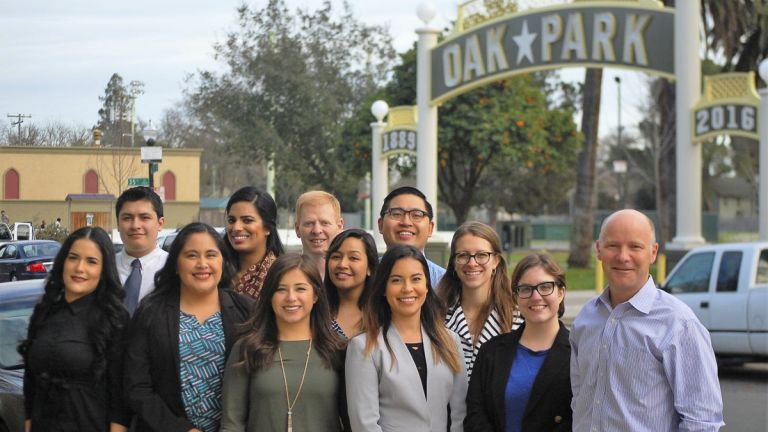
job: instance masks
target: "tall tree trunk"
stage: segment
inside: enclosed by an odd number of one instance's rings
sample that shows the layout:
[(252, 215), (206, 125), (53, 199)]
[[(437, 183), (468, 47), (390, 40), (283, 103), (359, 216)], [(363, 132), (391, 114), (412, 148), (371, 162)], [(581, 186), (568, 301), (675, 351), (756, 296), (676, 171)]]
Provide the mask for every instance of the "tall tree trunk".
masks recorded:
[(658, 164), (659, 177), (657, 188), (657, 219), (660, 236), (658, 240), (662, 247), (671, 240), (676, 229), (676, 122), (675, 111), (676, 97), (674, 84), (669, 81), (662, 79), (660, 83), (661, 87), (658, 101), (661, 127), (660, 138), (660, 148)]
[(570, 238), (570, 252), (567, 262), (570, 267), (589, 267), (593, 237), (594, 215), (596, 198), (595, 190), (596, 176), (596, 161), (598, 145), (598, 131), (600, 110), (602, 79), (602, 69), (588, 68), (586, 72), (583, 101), (582, 120), (581, 130), (584, 137), (584, 144), (578, 158), (578, 171), (572, 211), (572, 226)]

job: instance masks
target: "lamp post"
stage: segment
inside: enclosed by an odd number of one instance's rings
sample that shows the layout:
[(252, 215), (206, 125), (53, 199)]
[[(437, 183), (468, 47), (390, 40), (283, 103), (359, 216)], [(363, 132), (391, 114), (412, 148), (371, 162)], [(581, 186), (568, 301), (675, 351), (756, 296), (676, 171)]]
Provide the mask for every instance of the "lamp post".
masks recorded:
[(146, 129), (142, 133), (146, 140), (146, 147), (142, 147), (141, 151), (142, 155), (142, 161), (148, 163), (148, 171), (149, 187), (154, 190), (154, 181), (153, 176), (155, 165), (155, 161), (159, 162), (162, 158), (162, 148), (158, 147), (154, 147), (156, 143), (156, 139), (158, 134), (156, 129), (153, 128), (150, 120)]
[[(382, 157), (382, 133), (386, 123), (382, 120), (387, 116), (389, 109), (388, 104), (382, 100), (376, 100), (371, 107), (371, 112), (377, 121), (370, 123), (372, 131), (372, 177), (371, 198), (372, 208), (383, 203), (384, 198), (388, 192), (388, 162), (387, 158)], [(375, 221), (376, 217), (371, 210), (370, 221), (372, 227), (376, 225)]]
[[(759, 212), (758, 216), (759, 222), (759, 238), (763, 241), (768, 241), (768, 86), (759, 90), (760, 100), (760, 105), (758, 113), (759, 159)], [(758, 71), (760, 76), (765, 83), (768, 83), (768, 59), (765, 59), (760, 63)]]

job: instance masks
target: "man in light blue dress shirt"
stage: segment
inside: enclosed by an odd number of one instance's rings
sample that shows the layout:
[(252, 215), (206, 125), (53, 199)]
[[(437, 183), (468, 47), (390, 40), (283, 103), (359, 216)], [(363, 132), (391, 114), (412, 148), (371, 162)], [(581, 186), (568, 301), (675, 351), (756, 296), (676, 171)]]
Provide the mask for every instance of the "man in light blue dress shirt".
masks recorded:
[[(378, 228), (383, 237), (388, 249), (398, 244), (404, 244), (411, 245), (424, 252), (428, 239), (432, 235), (435, 225), (432, 206), (421, 191), (413, 187), (405, 186), (393, 190), (385, 197), (378, 221)], [(427, 259), (430, 275), (431, 286), (435, 288), (445, 272), (444, 268)]]
[(571, 368), (573, 423), (573, 431), (717, 431), (724, 425), (722, 400), (715, 357), (708, 332), (687, 305), (665, 292), (657, 289), (649, 271), (658, 251), (653, 224), (646, 216), (636, 210), (621, 210), (609, 216), (603, 223), (596, 248), (609, 288), (586, 303), (574, 321), (571, 333)]

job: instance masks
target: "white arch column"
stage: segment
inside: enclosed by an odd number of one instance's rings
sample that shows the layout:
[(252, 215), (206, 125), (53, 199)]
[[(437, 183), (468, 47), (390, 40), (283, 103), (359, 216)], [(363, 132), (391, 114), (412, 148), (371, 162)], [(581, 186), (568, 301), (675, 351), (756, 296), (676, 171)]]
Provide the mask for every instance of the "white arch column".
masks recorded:
[(437, 107), (430, 105), (431, 68), (430, 57), (430, 50), (436, 46), (440, 30), (429, 26), (429, 22), (433, 19), (436, 13), (436, 8), (430, 3), (426, 2), (420, 4), (417, 10), (417, 15), (424, 24), (424, 27), (417, 29), (418, 38), (417, 49), (417, 104), (418, 108), (417, 135), (417, 188), (423, 192), (432, 205), (436, 217), (438, 208), (437, 143)]
[[(768, 241), (768, 88), (763, 88), (759, 90), (760, 100), (757, 123), (758, 127), (759, 143), (759, 210), (758, 214), (759, 224), (759, 238), (763, 241)], [(764, 81), (768, 83), (768, 60), (763, 60), (759, 67), (759, 74)]]
[(673, 249), (689, 249), (704, 243), (702, 232), (702, 162), (701, 145), (693, 143), (692, 130), (692, 110), (701, 93), (701, 77), (699, 29), (700, 9), (700, 1), (678, 1), (675, 5), (674, 29), (676, 109), (676, 234), (668, 248)]

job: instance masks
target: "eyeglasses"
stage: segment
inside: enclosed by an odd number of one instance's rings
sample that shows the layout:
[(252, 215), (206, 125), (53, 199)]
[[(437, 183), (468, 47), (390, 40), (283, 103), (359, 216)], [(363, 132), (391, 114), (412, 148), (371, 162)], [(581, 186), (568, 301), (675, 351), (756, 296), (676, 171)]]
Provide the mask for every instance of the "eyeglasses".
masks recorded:
[(414, 209), (408, 210), (397, 207), (387, 209), (384, 213), (389, 215), (394, 219), (398, 221), (403, 221), (407, 214), (412, 222), (419, 222), (425, 217), (429, 217), (429, 215), (426, 211), (418, 209)]
[(475, 262), (479, 265), (483, 265), (488, 263), (493, 255), (496, 255), (492, 252), (488, 252), (482, 251), (474, 254), (470, 254), (466, 252), (461, 252), (454, 255), (455, 264), (464, 265), (469, 263), (470, 259), (474, 258)]
[(548, 282), (543, 282), (536, 285), (519, 285), (513, 288), (513, 292), (520, 298), (526, 299), (531, 297), (536, 290), (541, 296), (547, 296), (552, 294), (556, 286), (559, 286), (559, 283), (554, 281), (546, 281)]

